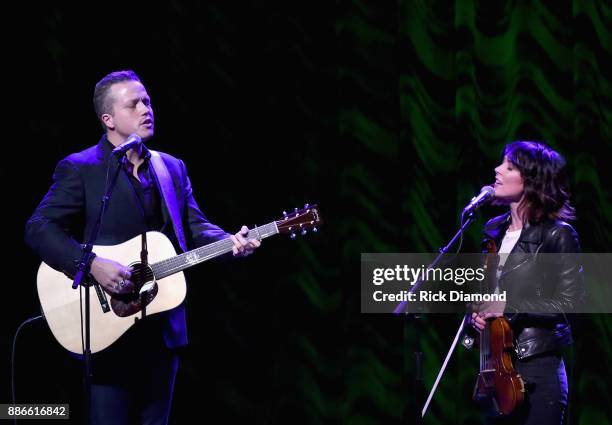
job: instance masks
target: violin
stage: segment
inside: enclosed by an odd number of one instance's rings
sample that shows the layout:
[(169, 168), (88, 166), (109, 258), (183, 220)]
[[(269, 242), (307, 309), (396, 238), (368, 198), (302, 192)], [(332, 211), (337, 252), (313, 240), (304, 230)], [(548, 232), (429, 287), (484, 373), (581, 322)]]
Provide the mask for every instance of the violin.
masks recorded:
[[(508, 415), (523, 403), (525, 390), (524, 381), (514, 368), (510, 353), (514, 348), (512, 330), (507, 319), (503, 316), (487, 320), (484, 328), (479, 334), (480, 360), (480, 368), (474, 389), (473, 398), (490, 416)], [(490, 241), (487, 245), (487, 253), (484, 267), (488, 283), (495, 274), (496, 267), (491, 267), (490, 261), (495, 261), (494, 265), (497, 266), (497, 255), (492, 255), (498, 252), (494, 241)]]

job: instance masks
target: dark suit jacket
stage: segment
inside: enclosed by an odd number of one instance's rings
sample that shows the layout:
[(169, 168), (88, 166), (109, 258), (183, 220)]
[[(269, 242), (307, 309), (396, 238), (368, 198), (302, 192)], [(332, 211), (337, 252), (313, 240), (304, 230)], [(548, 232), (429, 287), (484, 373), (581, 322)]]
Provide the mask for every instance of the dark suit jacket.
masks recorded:
[[(82, 254), (81, 245), (89, 236), (97, 218), (105, 188), (107, 165), (111, 161), (110, 176), (118, 161), (111, 154), (113, 145), (103, 136), (97, 145), (69, 156), (59, 162), (54, 173), (52, 186), (27, 223), (25, 235), (26, 242), (48, 265), (71, 276), (75, 275), (77, 266)], [(175, 202), (181, 217), (187, 249), (191, 249), (229, 236), (225, 231), (208, 221), (193, 198), (191, 185), (184, 162), (165, 153), (160, 153), (171, 177), (176, 197)], [(148, 231), (137, 197), (126, 173), (121, 171), (104, 217), (96, 245), (116, 245)], [(149, 317), (158, 323), (166, 346), (172, 348), (187, 344), (184, 303), (173, 310)], [(170, 239), (179, 253), (184, 249), (175, 235), (167, 205), (160, 195), (164, 223), (161, 231)]]

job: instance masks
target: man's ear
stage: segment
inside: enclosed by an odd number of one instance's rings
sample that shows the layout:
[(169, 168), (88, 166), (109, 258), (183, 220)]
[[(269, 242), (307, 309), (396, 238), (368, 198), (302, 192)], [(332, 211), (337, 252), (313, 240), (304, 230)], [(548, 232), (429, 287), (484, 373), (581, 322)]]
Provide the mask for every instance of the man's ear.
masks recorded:
[(101, 116), (101, 119), (102, 121), (108, 129), (113, 130), (114, 130), (115, 126), (114, 125), (114, 120), (112, 115), (107, 113)]

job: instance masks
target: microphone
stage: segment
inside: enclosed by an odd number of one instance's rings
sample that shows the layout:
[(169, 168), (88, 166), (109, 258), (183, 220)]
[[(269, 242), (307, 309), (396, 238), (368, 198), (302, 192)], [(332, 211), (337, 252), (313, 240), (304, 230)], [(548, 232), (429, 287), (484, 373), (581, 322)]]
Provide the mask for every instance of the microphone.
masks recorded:
[(122, 155), (129, 150), (138, 146), (142, 143), (142, 138), (135, 133), (132, 133), (127, 139), (126, 141), (112, 150), (112, 154), (118, 156)]
[(493, 199), (495, 195), (495, 189), (490, 186), (483, 186), (479, 194), (471, 199), (470, 203), (465, 207), (463, 211), (463, 215), (468, 215), (472, 213), (483, 205), (487, 203)]

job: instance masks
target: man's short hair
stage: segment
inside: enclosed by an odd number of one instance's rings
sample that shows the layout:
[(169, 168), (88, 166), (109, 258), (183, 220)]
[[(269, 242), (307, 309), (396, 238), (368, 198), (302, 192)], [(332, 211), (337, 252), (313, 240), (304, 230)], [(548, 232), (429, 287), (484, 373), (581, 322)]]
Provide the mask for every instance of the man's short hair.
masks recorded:
[(109, 94), (110, 87), (114, 84), (126, 81), (136, 81), (141, 82), (141, 81), (135, 72), (131, 70), (123, 70), (110, 73), (105, 76), (96, 84), (94, 92), (93, 100), (95, 112), (98, 118), (101, 122), (104, 129), (107, 129), (101, 118), (102, 114), (112, 114), (112, 110), (113, 100)]

